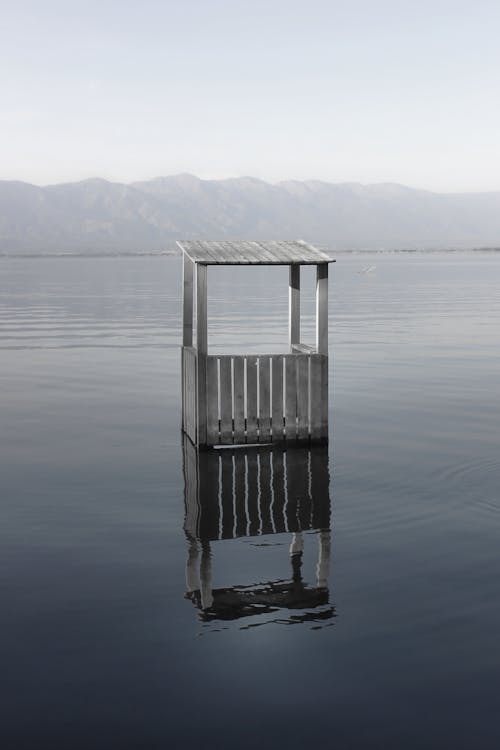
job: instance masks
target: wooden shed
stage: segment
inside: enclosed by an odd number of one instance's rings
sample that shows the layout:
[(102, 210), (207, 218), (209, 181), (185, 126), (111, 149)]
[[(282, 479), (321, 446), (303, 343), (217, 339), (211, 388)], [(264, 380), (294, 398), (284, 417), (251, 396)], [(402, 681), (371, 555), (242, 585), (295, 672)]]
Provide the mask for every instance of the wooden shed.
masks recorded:
[[(177, 243), (183, 252), (183, 333), (182, 356), (182, 429), (200, 449), (218, 445), (236, 445), (262, 443), (328, 442), (328, 265), (335, 260), (322, 251), (303, 241), (273, 241), (261, 242), (239, 241), (183, 241)], [(284, 353), (253, 355), (242, 353), (231, 355), (210, 354), (208, 350), (207, 307), (207, 267), (222, 265), (285, 265), (289, 267), (289, 351)], [(302, 265), (316, 265), (316, 346), (308, 346), (300, 341), (300, 270)], [(194, 303), (196, 302), (196, 346), (193, 345)]]

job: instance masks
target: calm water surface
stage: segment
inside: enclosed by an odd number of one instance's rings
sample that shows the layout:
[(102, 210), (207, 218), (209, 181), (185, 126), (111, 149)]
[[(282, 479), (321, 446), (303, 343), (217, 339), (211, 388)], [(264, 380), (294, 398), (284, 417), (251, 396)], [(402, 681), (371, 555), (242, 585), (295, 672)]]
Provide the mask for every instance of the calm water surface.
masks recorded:
[[(2, 631), (2, 748), (359, 748), (499, 748), (498, 702), (500, 685), (500, 429), (500, 257), (489, 255), (415, 255), (407, 256), (341, 256), (332, 270), (330, 317), (330, 448), (312, 470), (310, 457), (259, 457), (259, 479), (227, 535), (240, 537), (195, 544), (184, 533), (185, 487), (197, 466), (187, 467), (180, 434), (180, 263), (178, 258), (0, 259), (0, 439)], [(269, 352), (286, 349), (287, 277), (285, 269), (223, 269), (209, 271), (210, 340), (217, 351)], [(307, 477), (306, 500), (289, 511), (274, 492), (269, 472), (282, 476), (287, 460), (288, 492)], [(306, 275), (305, 338), (313, 335), (312, 278)], [(297, 519), (301, 520), (303, 552), (298, 554)], [(210, 538), (224, 531), (222, 520)]]

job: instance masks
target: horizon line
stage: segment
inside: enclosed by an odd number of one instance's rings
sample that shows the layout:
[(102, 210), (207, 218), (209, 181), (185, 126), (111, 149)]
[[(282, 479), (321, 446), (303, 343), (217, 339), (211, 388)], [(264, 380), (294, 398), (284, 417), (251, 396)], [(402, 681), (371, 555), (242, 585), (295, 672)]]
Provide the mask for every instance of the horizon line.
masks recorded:
[(274, 187), (278, 187), (292, 183), (304, 185), (313, 184), (336, 186), (380, 187), (385, 186), (396, 187), (417, 192), (421, 192), (439, 195), (476, 195), (498, 193), (500, 189), (480, 190), (460, 190), (454, 191), (450, 190), (440, 191), (427, 188), (415, 187), (404, 183), (387, 181), (373, 182), (364, 182), (352, 180), (337, 181), (315, 178), (300, 179), (294, 178), (283, 179), (272, 181), (250, 175), (240, 175), (221, 177), (208, 177), (200, 176), (190, 172), (178, 172), (170, 174), (159, 175), (150, 178), (128, 181), (119, 180), (105, 177), (95, 176), (79, 179), (64, 180), (59, 182), (40, 183), (17, 179), (0, 178), (0, 183), (15, 183), (43, 189), (53, 187), (58, 187), (66, 185), (75, 185), (92, 182), (102, 182), (110, 184), (133, 187), (158, 181), (180, 178), (190, 178), (199, 182), (214, 183), (249, 180)]

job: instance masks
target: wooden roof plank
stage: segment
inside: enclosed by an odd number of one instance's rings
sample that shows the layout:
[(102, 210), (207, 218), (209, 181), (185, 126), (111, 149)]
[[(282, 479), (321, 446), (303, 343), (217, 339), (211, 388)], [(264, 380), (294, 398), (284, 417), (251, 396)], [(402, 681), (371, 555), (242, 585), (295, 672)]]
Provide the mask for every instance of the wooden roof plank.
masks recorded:
[(261, 264), (267, 264), (275, 262), (272, 254), (263, 247), (257, 242), (246, 241), (244, 244), (245, 248), (245, 253), (252, 263)]
[(227, 240), (215, 241), (191, 240), (187, 241), (178, 241), (178, 245), (194, 263), (225, 265), (256, 265), (313, 264), (329, 263), (335, 261), (328, 254), (303, 241), (231, 241)]
[(271, 258), (273, 263), (289, 263), (289, 259), (286, 253), (275, 243), (264, 243), (260, 242), (257, 243), (260, 247), (262, 251), (268, 253)]

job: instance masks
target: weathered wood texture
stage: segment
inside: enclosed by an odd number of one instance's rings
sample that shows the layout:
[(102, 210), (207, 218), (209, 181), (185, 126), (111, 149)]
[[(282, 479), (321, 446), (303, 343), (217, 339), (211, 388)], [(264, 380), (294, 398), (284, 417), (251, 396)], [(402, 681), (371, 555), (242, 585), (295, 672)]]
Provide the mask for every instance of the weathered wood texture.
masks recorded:
[[(207, 395), (206, 425), (207, 445), (234, 445), (291, 441), (319, 441), (327, 439), (327, 426), (326, 422), (328, 397), (327, 366), (327, 357), (315, 354), (273, 355), (208, 355), (206, 359)], [(320, 401), (326, 398), (326, 408)]]
[(300, 265), (292, 264), (289, 268), (289, 344), (291, 350), (294, 345), (300, 344)]
[(196, 350), (192, 347), (182, 347), (182, 378), (183, 410), (183, 429), (192, 441), (196, 443), (197, 435), (197, 414), (196, 410), (197, 404), (197, 361)]
[(203, 445), (207, 444), (207, 356), (208, 341), (207, 318), (207, 267), (203, 265), (198, 265), (196, 269), (196, 291), (197, 335), (196, 339), (197, 359), (197, 407), (196, 411), (197, 419), (197, 440), (198, 444)]
[(186, 255), (196, 264), (215, 265), (282, 265), (297, 264), (301, 265), (324, 264), (335, 262), (328, 254), (301, 240), (294, 241), (268, 241), (264, 242), (248, 241), (181, 241), (176, 243)]
[(328, 264), (322, 264), (317, 266), (316, 295), (316, 349), (319, 354), (328, 355)]
[(195, 266), (185, 253), (183, 259), (183, 346), (192, 346), (193, 342), (193, 292), (194, 270)]
[[(321, 251), (302, 241), (246, 242), (213, 242), (191, 241), (178, 243), (184, 252), (183, 271), (182, 427), (191, 440), (200, 446), (313, 441), (325, 443), (328, 439), (328, 264), (335, 261)], [(289, 354), (263, 355), (208, 355), (207, 287), (208, 266), (230, 264), (289, 265)], [(316, 345), (312, 347), (300, 342), (300, 264), (316, 264)], [(194, 304), (196, 300), (196, 341), (193, 347)]]
[(184, 441), (185, 512), (185, 530), (190, 538), (203, 541), (286, 532), (297, 532), (309, 529), (328, 529), (330, 525), (330, 505), (328, 455), (328, 447), (299, 448), (286, 452), (278, 448), (255, 448), (201, 452), (188, 441)]

